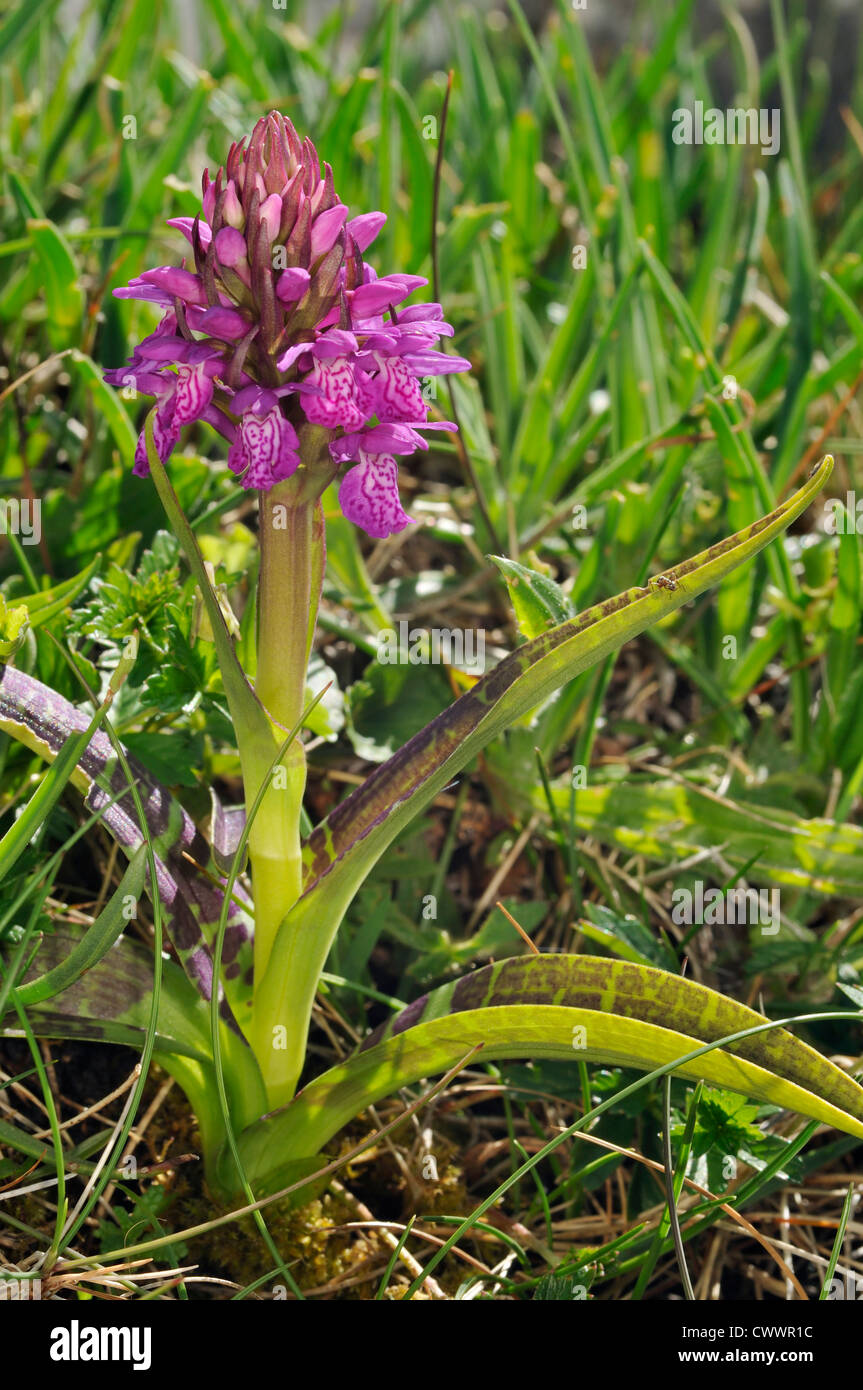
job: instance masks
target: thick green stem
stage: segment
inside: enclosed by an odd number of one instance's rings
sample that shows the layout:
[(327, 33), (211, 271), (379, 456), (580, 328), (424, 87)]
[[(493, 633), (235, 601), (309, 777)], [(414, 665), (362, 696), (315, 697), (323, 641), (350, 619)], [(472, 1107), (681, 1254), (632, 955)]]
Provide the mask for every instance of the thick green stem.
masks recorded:
[[(261, 565), (259, 582), (256, 694), (275, 725), (271, 759), (287, 731), (300, 722), (306, 701), (307, 667), (319, 599), (323, 549), (322, 526), (314, 503), (297, 500), (288, 483), (261, 497), (260, 514)], [(259, 1004), (275, 937), (284, 918), (299, 897), (301, 886), (301, 810), (306, 778), (305, 754), (299, 739), (294, 740), (278, 767), (272, 771), (255, 757), (244, 764), (246, 803), (250, 807), (265, 779), (270, 782), (251, 828), (249, 841), (256, 920), (254, 956), (255, 1000), (252, 1044), (267, 1075), (286, 1053), (284, 1023), (259, 1012)]]
[[(314, 518), (312, 506), (279, 496), (280, 488), (261, 496), (260, 517), (261, 561), (259, 583), (256, 693), (273, 722), (285, 733), (300, 721), (305, 702), (305, 688), (312, 616)], [(266, 776), (271, 782), (252, 827), (249, 840), (256, 914), (255, 953), (256, 996), (264, 977), (275, 935), (282, 920), (300, 893), (300, 816), (306, 776), (305, 757), (301, 742), (296, 738), (277, 769), (254, 767), (250, 772), (255, 785), (246, 787), (246, 803), (250, 806)]]
[(312, 608), (315, 565), (315, 508), (311, 503), (294, 503), (277, 488), (260, 496), (260, 538), (261, 556), (258, 598), (258, 623), (256, 693), (271, 717), (287, 731), (299, 720), (304, 708), (307, 665), (317, 605)]

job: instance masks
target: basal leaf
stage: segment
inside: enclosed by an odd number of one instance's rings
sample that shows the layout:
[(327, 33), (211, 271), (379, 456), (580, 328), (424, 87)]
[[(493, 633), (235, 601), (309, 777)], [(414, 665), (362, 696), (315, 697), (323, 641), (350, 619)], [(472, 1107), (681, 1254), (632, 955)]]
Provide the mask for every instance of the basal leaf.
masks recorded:
[(505, 579), (520, 632), (528, 639), (536, 637), (551, 628), (566, 622), (574, 616), (573, 608), (558, 584), (548, 576), (503, 556), (491, 556), (492, 560)]
[[(296, 1012), (296, 999), (303, 996), (309, 1017), (315, 990), (333, 938), (353, 894), (394, 838), (490, 740), (568, 681), (717, 582), (774, 540), (806, 507), (830, 475), (833, 459), (826, 457), (798, 492), (753, 525), (641, 587), (630, 589), (533, 639), (510, 655), (378, 769), (313, 831), (304, 849), (304, 893), (282, 923), (271, 954), (269, 970), (256, 995), (256, 1013), (272, 1022)], [(304, 1043), (299, 1041), (291, 1065), (297, 1078), (303, 1065)], [(286, 1100), (288, 1066), (281, 1067), (282, 1099)], [(259, 1038), (259, 1055), (265, 1055), (264, 1038)]]
[[(361, 1111), (401, 1087), (446, 1070), (479, 1043), (483, 1060), (529, 1057), (595, 1062), (647, 1071), (682, 1058), (698, 1047), (767, 1023), (761, 1015), (713, 991), (665, 971), (592, 957), (557, 954), (521, 957), (488, 966), (419, 999), (369, 1036), (352, 1057), (308, 1085), (287, 1108), (260, 1121), (242, 1137), (242, 1153), (257, 1189), (278, 1185), (280, 1163), (313, 1154)], [(719, 1048), (675, 1069), (680, 1076), (795, 1111), (863, 1139), (863, 1088), (787, 1030), (776, 1028)]]
[(766, 517), (642, 587), (631, 589), (586, 611), (519, 648), (377, 770), (311, 834), (306, 850), (306, 893), (324, 876), (357, 882), (360, 860), (365, 865), (373, 862), (395, 835), (487, 741), (562, 685), (643, 630), (675, 611), (771, 543), (806, 507), (830, 476), (833, 460), (827, 457), (798, 492)]

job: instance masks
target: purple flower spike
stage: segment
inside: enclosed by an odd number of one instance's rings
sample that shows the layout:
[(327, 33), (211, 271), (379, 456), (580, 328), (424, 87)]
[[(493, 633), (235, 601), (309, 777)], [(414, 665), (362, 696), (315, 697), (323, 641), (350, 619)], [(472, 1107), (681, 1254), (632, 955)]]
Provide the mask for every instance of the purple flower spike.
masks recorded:
[[(453, 332), (438, 304), (403, 305), (427, 281), (401, 272), (379, 277), (363, 257), (387, 219), (376, 210), (352, 217), (335, 192), (332, 170), (281, 114), (272, 112), (257, 123), (250, 137), (232, 145), (223, 169), (203, 176), (201, 214), (170, 220), (190, 245), (190, 265), (156, 267), (113, 293), (163, 306), (160, 326), (137, 346), (126, 367), (106, 372), (106, 380), (156, 398), (158, 408), (154, 436), (159, 457), (167, 461), (184, 426), (204, 420), (230, 441), (228, 464), (246, 487), (267, 491), (291, 478), (306, 464), (287, 496), (318, 497), (339, 469), (351, 462), (338, 494), (344, 514), (376, 539), (402, 530), (411, 522), (399, 500), (396, 458), (429, 447), (419, 430), (455, 428), (447, 422), (429, 423), (424, 379), (470, 368), (467, 360), (438, 352), (436, 342)], [(149, 472), (143, 440), (139, 440), (133, 471), (140, 476)]]

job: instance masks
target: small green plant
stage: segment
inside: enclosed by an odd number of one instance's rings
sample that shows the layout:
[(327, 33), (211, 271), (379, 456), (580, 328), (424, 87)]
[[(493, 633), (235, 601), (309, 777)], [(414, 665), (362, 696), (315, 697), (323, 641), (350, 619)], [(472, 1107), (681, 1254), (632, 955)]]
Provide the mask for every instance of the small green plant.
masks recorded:
[[(402, 305), (421, 281), (398, 273), (377, 278), (363, 257), (384, 219), (376, 212), (350, 219), (315, 151), (279, 113), (270, 113), (205, 186), (201, 214), (174, 221), (190, 243), (195, 268), (163, 267), (144, 273), (123, 293), (162, 305), (163, 320), (110, 382), (156, 398), (136, 450), (135, 473), (152, 478), (175, 538), (161, 536), (133, 577), (115, 565), (76, 620), (80, 631), (102, 636), (114, 667), (105, 695), (88, 713), (11, 664), (0, 672), (0, 729), (50, 759), (54, 765), (0, 845), (0, 875), (7, 876), (71, 779), (129, 860), (122, 882), (90, 929), (64, 927), (36, 942), (37, 915), (8, 942), (0, 1006), (6, 1032), (147, 1044), (184, 1089), (199, 1119), (209, 1183), (222, 1199), (271, 1194), (317, 1173), (327, 1143), (368, 1106), (414, 1081), (457, 1069), (467, 1058), (555, 1058), (671, 1073), (789, 1109), (863, 1138), (863, 1089), (784, 1028), (723, 996), (653, 965), (570, 954), (542, 954), (499, 961), (424, 995), (363, 1041), (355, 1054), (298, 1089), (313, 1002), (335, 935), (370, 873), (395, 839), (482, 748), (572, 679), (754, 558), (808, 506), (830, 475), (828, 456), (791, 497), (746, 528), (653, 579), (576, 615), (546, 577), (498, 555), (526, 640), (373, 772), (316, 827), (304, 830), (305, 751), (302, 735), (315, 711), (307, 679), (326, 555), (322, 494), (342, 473), (338, 496), (344, 517), (381, 539), (409, 525), (398, 493), (397, 460), (423, 446), (422, 428), (454, 428), (429, 416), (421, 380), (470, 365), (432, 346), (446, 328), (439, 305)], [(171, 793), (115, 738), (107, 712), (139, 659), (169, 712), (215, 691), (220, 677), (242, 766), (245, 807), (224, 807), (214, 793), (209, 843)], [(205, 419), (229, 441), (228, 465), (258, 497), (260, 565), (254, 642), (232, 613), (174, 491), (165, 466), (185, 424)], [(123, 932), (145, 890), (177, 960), (157, 958)], [(212, 641), (219, 675), (170, 597), (181, 584), (180, 549), (201, 597), (198, 630)], [(28, 611), (3, 618), (11, 648), (51, 605), (48, 593)], [(748, 1133), (747, 1113), (720, 1105), (736, 1140)], [(704, 1120), (692, 1152), (711, 1153)], [(536, 1297), (565, 1296), (549, 1284)]]

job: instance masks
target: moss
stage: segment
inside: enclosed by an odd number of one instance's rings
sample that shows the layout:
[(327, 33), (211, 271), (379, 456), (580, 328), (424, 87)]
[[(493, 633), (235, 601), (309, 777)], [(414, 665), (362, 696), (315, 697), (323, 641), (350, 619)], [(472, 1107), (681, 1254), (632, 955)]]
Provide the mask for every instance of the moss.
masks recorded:
[[(347, 1277), (374, 1253), (363, 1232), (331, 1229), (356, 1219), (352, 1206), (339, 1193), (329, 1192), (297, 1209), (287, 1201), (272, 1204), (262, 1211), (268, 1232), (299, 1288), (307, 1291)], [(191, 1245), (191, 1257), (210, 1273), (217, 1273), (245, 1287), (273, 1271), (258, 1293), (258, 1297), (278, 1296), (287, 1285), (283, 1275), (274, 1268), (274, 1260), (250, 1214), (198, 1236)], [(179, 1202), (174, 1212), (181, 1225), (200, 1224), (223, 1213), (205, 1193)]]

